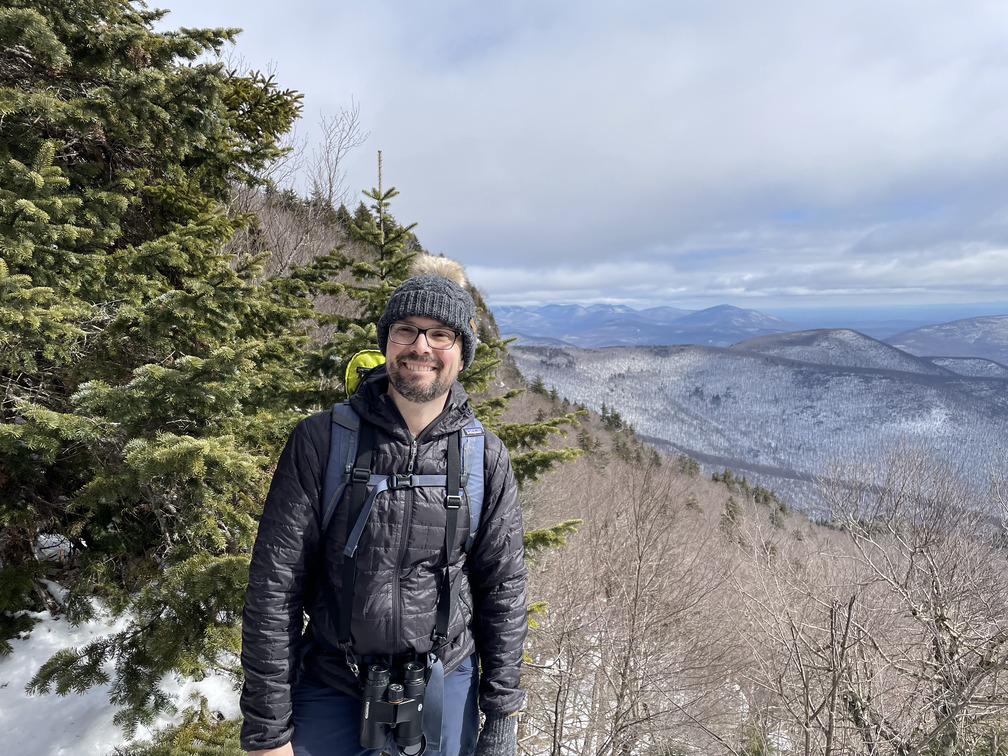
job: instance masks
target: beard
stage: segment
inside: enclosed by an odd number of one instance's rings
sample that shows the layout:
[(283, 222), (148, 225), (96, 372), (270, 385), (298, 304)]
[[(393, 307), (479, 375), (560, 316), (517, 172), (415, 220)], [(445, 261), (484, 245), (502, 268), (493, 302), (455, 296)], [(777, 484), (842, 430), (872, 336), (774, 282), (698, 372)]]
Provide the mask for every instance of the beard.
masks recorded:
[[(392, 386), (402, 397), (409, 401), (420, 404), (430, 402), (446, 395), (454, 381), (454, 377), (447, 376), (444, 371), (444, 363), (435, 356), (428, 360), (409, 355), (400, 355), (393, 364), (387, 365), (387, 375)], [(415, 373), (404, 366), (405, 361), (429, 365), (435, 368), (433, 381), (425, 382), (426, 373)]]

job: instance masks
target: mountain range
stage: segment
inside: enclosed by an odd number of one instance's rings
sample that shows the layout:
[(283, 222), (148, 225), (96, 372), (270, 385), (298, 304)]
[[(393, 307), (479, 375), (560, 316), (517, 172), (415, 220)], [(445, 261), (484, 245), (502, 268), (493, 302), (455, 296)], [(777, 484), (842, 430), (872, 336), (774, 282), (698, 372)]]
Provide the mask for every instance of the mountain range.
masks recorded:
[[(636, 310), (624, 305), (547, 305), (540, 307), (503, 306), (494, 308), (495, 319), (501, 333), (516, 340), (516, 345), (544, 345), (592, 348), (608, 346), (690, 344), (724, 347), (759, 336), (814, 330), (755, 310), (723, 305), (698, 311), (667, 307)], [(917, 356), (982, 358), (1008, 364), (1008, 314), (956, 320), (894, 333), (886, 329), (890, 321), (879, 321), (876, 329), (861, 323), (857, 330)]]
[[(812, 481), (829, 467), (830, 461), (855, 456), (874, 456), (898, 443), (923, 444), (945, 457), (963, 465), (982, 481), (994, 466), (1004, 465), (1008, 422), (1008, 357), (1003, 344), (1008, 317), (972, 319), (898, 335), (900, 343), (921, 345), (933, 354), (922, 356), (850, 329), (822, 329), (759, 335), (725, 347), (701, 345), (644, 345), (588, 349), (570, 346), (511, 346), (511, 353), (526, 379), (541, 377), (545, 386), (570, 400), (601, 412), (603, 403), (633, 426), (639, 437), (663, 449), (693, 456), (709, 469), (729, 467), (785, 495), (808, 511), (818, 507)], [(961, 342), (968, 336), (972, 354), (963, 356)], [(977, 355), (1000, 355), (1003, 361)]]
[(500, 333), (517, 338), (517, 344), (567, 345), (591, 348), (605, 346), (693, 343), (718, 346), (724, 346), (753, 336), (797, 330), (799, 326), (755, 310), (748, 310), (726, 305), (695, 311), (663, 306), (637, 311), (623, 305), (546, 305), (541, 307), (501, 306), (493, 310)]

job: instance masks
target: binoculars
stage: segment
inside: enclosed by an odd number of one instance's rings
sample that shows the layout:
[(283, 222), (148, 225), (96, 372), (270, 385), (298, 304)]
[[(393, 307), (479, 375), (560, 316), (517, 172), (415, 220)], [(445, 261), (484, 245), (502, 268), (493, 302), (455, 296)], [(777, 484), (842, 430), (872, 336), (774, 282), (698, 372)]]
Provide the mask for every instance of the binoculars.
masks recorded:
[(361, 710), (360, 743), (363, 748), (378, 749), (384, 747), (390, 730), (402, 756), (420, 756), (426, 748), (426, 740), (423, 734), (423, 704), (426, 685), (424, 664), (408, 661), (402, 667), (402, 683), (392, 681), (389, 665), (375, 662), (368, 667)]

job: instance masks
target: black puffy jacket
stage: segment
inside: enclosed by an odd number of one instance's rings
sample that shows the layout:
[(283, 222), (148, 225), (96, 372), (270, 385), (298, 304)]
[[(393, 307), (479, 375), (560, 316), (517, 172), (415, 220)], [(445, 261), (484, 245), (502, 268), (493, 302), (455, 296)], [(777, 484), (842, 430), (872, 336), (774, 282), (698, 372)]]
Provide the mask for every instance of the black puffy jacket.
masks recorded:
[[(309, 416), (296, 426), (279, 460), (265, 504), (252, 556), (242, 631), (242, 665), (244, 669), (242, 747), (248, 750), (274, 748), (291, 738), (291, 686), (298, 674), (307, 674), (350, 695), (360, 696), (360, 688), (336, 646), (343, 546), (346, 540), (346, 496), (333, 517), (324, 549), (320, 548), (321, 492), (328, 456), (331, 425), (329, 411)], [(498, 437), (487, 431), (484, 460), (485, 494), (480, 526), (469, 553), (462, 551), (469, 534), (468, 501), (463, 504), (450, 561), (452, 578), (460, 571), (459, 600), (454, 602), (447, 643), (440, 655), (448, 673), (476, 649), (481, 661), (480, 708), (486, 713), (507, 714), (519, 709), (524, 697), (518, 686), (526, 627), (522, 523), (516, 485), (506, 449)], [(445, 564), (445, 510), (443, 492), (429, 488), (391, 490), (378, 496), (358, 547), (351, 630), (357, 654), (425, 653), (431, 650), (439, 588)], [(405, 473), (412, 457), (414, 474), (444, 474), (448, 436), (466, 424), (473, 414), (461, 384), (453, 384), (444, 412), (414, 439), (385, 389), (388, 381), (383, 367), (373, 371), (351, 400), (354, 410), (377, 429), (371, 472), (378, 474)], [(309, 614), (310, 634), (302, 634), (305, 611)]]

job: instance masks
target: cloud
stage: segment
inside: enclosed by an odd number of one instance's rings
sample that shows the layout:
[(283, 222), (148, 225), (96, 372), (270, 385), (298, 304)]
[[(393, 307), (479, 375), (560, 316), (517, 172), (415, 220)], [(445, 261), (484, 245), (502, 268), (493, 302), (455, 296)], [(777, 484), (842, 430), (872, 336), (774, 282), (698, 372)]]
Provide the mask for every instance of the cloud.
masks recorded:
[[(349, 162), (351, 180), (361, 189), (376, 184), (374, 150), (383, 150), (386, 183), (401, 189), (392, 211), (400, 220), (419, 221), (418, 236), (430, 250), (462, 259), (493, 301), (514, 301), (534, 295), (544, 301), (655, 300), (682, 305), (681, 297), (796, 299), (854, 291), (910, 301), (950, 291), (967, 298), (998, 279), (1008, 200), (1008, 6), (983, 0), (808, 3), (797, 0), (682, 2), (521, 2), (484, 6), (460, 2), (384, 2), (338, 6), (295, 0), (278, 16), (272, 8), (227, 3), (227, 24), (247, 26), (238, 49), (278, 61), (284, 84), (307, 91), (306, 118), (357, 99), (370, 140)], [(174, 4), (196, 16), (207, 11), (184, 0)]]

